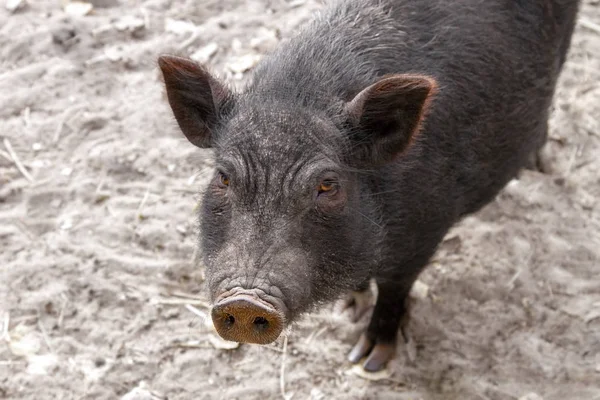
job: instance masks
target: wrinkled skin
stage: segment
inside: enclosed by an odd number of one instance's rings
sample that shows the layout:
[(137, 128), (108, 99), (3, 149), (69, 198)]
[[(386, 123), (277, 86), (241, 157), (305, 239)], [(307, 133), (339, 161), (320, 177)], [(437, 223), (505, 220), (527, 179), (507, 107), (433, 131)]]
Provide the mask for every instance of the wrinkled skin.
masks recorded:
[[(360, 214), (360, 183), (353, 172), (340, 162), (338, 154), (340, 134), (335, 127), (313, 116), (305, 115), (301, 127), (296, 123), (301, 114), (283, 110), (276, 113), (244, 107), (244, 112), (231, 119), (222, 129), (236, 134), (226, 135), (216, 144), (218, 172), (205, 195), (201, 220), (202, 231), (207, 233), (203, 238), (203, 248), (207, 258), (207, 275), (210, 292), (213, 296), (237, 286), (248, 288), (256, 287), (284, 301), (291, 319), (314, 303), (330, 299), (342, 291), (352, 289), (354, 284), (370, 277), (377, 256), (375, 239), (377, 235), (372, 222)], [(334, 193), (318, 193), (317, 188), (322, 180), (333, 177), (345, 184)], [(220, 186), (220, 172), (224, 172), (231, 182), (227, 188)], [(270, 124), (262, 129), (251, 118), (262, 121), (269, 120)]]
[(209, 289), (219, 321), (219, 333), (227, 337), (229, 328), (242, 320), (249, 325), (236, 330), (236, 340), (260, 343), (261, 332), (268, 332), (266, 341), (279, 335), (281, 317), (288, 325), (300, 314), (349, 290), (363, 295), (369, 279), (375, 277), (379, 293), (368, 328), (349, 355), (351, 362), (363, 360), (366, 370), (381, 370), (394, 355), (399, 329), (407, 324), (409, 290), (452, 225), (487, 204), (524, 167), (546, 140), (548, 114), (556, 82), (569, 47), (579, 1), (575, 0), (488, 1), (466, 0), (378, 1), (338, 1), (256, 67), (249, 85), (240, 93), (234, 93), (204, 67), (182, 58), (164, 56), (159, 59), (170, 104), (182, 132), (195, 146), (215, 149), (218, 169), (205, 194), (201, 216), (201, 240)]

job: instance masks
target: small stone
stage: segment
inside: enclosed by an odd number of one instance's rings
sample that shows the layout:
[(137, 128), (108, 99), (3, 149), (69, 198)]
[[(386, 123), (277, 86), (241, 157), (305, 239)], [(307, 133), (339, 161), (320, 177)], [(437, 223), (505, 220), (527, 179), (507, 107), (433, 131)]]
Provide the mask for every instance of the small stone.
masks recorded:
[(276, 47), (279, 41), (278, 38), (278, 34), (276, 30), (266, 29), (268, 28), (263, 28), (258, 30), (258, 36), (251, 39), (250, 43), (250, 47), (257, 51), (261, 53), (269, 52)]
[(413, 298), (422, 299), (420, 300), (426, 299), (428, 295), (429, 287), (428, 285), (419, 280), (417, 280), (413, 285), (412, 289), (411, 290), (411, 295)]
[(66, 176), (70, 176), (72, 174), (73, 170), (73, 169), (69, 167), (66, 167), (61, 170), (61, 175)]
[(121, 61), (122, 57), (122, 52), (119, 48), (115, 47), (111, 47), (106, 49), (105, 49), (104, 53), (107, 59), (113, 62)]
[(60, 46), (65, 50), (67, 50), (79, 42), (79, 37), (77, 33), (73, 27), (67, 25), (63, 25), (58, 27), (52, 31), (52, 41), (56, 44)]
[(67, 3), (64, 7), (64, 11), (68, 14), (72, 16), (84, 16), (89, 14), (93, 10), (93, 6), (91, 3), (75, 1)]
[(28, 364), (27, 369), (27, 373), (31, 375), (51, 375), (58, 366), (58, 356), (51, 354), (46, 354), (44, 355), (34, 355), (27, 357)]
[(125, 16), (115, 22), (114, 27), (119, 31), (127, 31), (133, 33), (137, 32), (145, 28), (145, 23), (144, 19), (138, 17), (130, 16)]
[(523, 396), (519, 397), (519, 400), (543, 400), (543, 398), (539, 395), (537, 393), (531, 392), (529, 393), (528, 393)]
[(52, 164), (49, 160), (45, 159), (37, 159), (39, 160), (34, 160), (31, 162), (31, 166), (35, 168), (48, 168), (52, 166)]
[(229, 70), (235, 74), (240, 74), (245, 72), (249, 70), (257, 64), (261, 58), (258, 54), (248, 54), (237, 58), (230, 62), (227, 66)]
[(297, 8), (305, 4), (306, 2), (306, 0), (294, 0), (289, 3), (288, 2), (289, 7), (293, 9), (293, 8)]
[(242, 47), (242, 42), (237, 38), (236, 38), (232, 40), (231, 45), (231, 49), (233, 52), (237, 52), (241, 51)]
[(310, 399), (313, 400), (322, 400), (325, 398), (325, 394), (320, 390), (317, 388), (312, 388), (310, 394)]
[(65, 219), (60, 225), (60, 229), (63, 230), (68, 230), (72, 228), (73, 226), (73, 221), (70, 219)]
[(214, 55), (218, 51), (219, 47), (217, 43), (213, 42), (201, 48), (189, 56), (191, 59), (200, 63), (205, 63), (209, 61)]
[(165, 397), (154, 392), (150, 390), (147, 384), (143, 381), (141, 381), (138, 386), (127, 393), (121, 397), (121, 400), (155, 400), (164, 399)]
[(198, 28), (195, 24), (186, 21), (176, 20), (167, 18), (165, 21), (165, 31), (179, 35), (182, 35), (195, 32)]
[(19, 332), (15, 332), (10, 336), (10, 340), (8, 342), (8, 346), (12, 354), (16, 356), (20, 356), (29, 358), (34, 356), (41, 348), (42, 344), (40, 338), (32, 332), (23, 332), (22, 336)]
[(591, 210), (596, 206), (597, 202), (597, 201), (596, 197), (592, 195), (587, 191), (585, 189), (581, 188), (578, 192), (577, 194), (578, 202), (582, 207), (583, 209), (587, 210)]
[(24, 0), (7, 0), (5, 4), (5, 7), (9, 12), (13, 13), (21, 9), (26, 5), (26, 1)]

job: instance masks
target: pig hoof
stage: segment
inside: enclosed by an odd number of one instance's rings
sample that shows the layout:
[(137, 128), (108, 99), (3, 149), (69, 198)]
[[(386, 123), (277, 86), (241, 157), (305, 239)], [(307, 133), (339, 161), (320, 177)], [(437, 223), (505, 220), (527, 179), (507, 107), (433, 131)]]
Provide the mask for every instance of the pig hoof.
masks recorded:
[(551, 173), (551, 170), (546, 159), (541, 151), (541, 150), (531, 153), (525, 166), (526, 169), (539, 172), (545, 174)]
[(357, 363), (365, 357), (367, 357), (363, 364), (364, 371), (375, 372), (384, 369), (388, 362), (390, 360), (394, 357), (396, 348), (395, 343), (375, 343), (366, 337), (366, 334), (363, 334), (348, 356), (349, 361), (353, 363)]
[(358, 341), (348, 356), (348, 360), (352, 363), (357, 363), (368, 354), (373, 347), (373, 342), (366, 337), (366, 333), (360, 336)]
[(395, 344), (389, 343), (379, 343), (374, 346), (369, 355), (369, 356), (363, 365), (363, 368), (367, 371), (371, 372), (375, 372), (384, 369), (389, 361), (394, 358), (395, 352)]
[(352, 291), (345, 300), (342, 308), (342, 312), (349, 312), (350, 316), (350, 320), (355, 323), (361, 319), (361, 318), (372, 306), (373, 295), (369, 289), (364, 291)]

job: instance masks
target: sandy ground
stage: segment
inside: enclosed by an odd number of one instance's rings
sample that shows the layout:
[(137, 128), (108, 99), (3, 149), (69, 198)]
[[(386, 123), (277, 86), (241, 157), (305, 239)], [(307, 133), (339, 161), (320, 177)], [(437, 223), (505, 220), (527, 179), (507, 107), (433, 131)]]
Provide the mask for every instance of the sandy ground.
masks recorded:
[(283, 343), (226, 349), (202, 319), (206, 312), (202, 267), (195, 262), (195, 204), (211, 170), (211, 153), (193, 148), (179, 133), (165, 101), (155, 61), (160, 53), (175, 53), (208, 60), (215, 70), (232, 82), (242, 83), (247, 69), (320, 6), (314, 1), (252, 0), (95, 0), (92, 13), (77, 16), (79, 9), (64, 10), (58, 0), (32, 0), (16, 12), (0, 11), (0, 398), (13, 399), (315, 399), (600, 399), (600, 90), (600, 5), (598, 0), (585, 1), (569, 59), (562, 77), (551, 122), (551, 137), (544, 154), (552, 173), (523, 172), (490, 206), (464, 221), (451, 232), (421, 280), (426, 291), (417, 292), (410, 330), (414, 343), (401, 347), (384, 380), (372, 381), (354, 375), (344, 358), (367, 321), (354, 325), (329, 307), (296, 323)]

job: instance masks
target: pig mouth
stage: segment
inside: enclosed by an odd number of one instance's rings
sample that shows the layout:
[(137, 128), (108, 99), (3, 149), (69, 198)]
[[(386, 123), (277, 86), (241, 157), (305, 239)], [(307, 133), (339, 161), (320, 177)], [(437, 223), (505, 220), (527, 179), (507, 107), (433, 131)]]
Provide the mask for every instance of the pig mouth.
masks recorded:
[(220, 336), (226, 340), (243, 343), (264, 344), (272, 343), (278, 338), (286, 324), (287, 309), (282, 301), (265, 293), (259, 289), (244, 289), (240, 287), (229, 290), (217, 298), (211, 311), (211, 315), (215, 329)]

